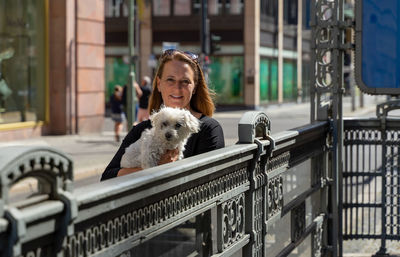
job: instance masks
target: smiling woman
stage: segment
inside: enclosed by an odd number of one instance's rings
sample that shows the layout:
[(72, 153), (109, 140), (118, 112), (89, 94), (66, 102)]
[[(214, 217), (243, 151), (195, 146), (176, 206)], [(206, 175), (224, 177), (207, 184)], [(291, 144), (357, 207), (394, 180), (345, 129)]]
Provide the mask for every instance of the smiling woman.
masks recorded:
[[(214, 111), (214, 104), (212, 98), (213, 93), (209, 89), (205, 81), (203, 73), (198, 63), (197, 55), (189, 52), (184, 52), (177, 50), (166, 50), (160, 58), (159, 65), (153, 84), (152, 94), (150, 98), (149, 109), (151, 113), (158, 111), (162, 105), (189, 110), (191, 114), (197, 118), (201, 123), (199, 132), (191, 135), (186, 144), (183, 154), (185, 158), (217, 149), (225, 146), (223, 132), (219, 123), (211, 117)], [(121, 168), (120, 162), (126, 148), (130, 145), (137, 141), (145, 130), (152, 128), (152, 121), (148, 120), (140, 123), (137, 126), (133, 127), (123, 141), (118, 151), (107, 167), (102, 176), (102, 180), (131, 173), (142, 169), (137, 167), (133, 168)], [(179, 152), (174, 150), (168, 150), (163, 155), (158, 164), (162, 164), (175, 161)]]
[(195, 84), (193, 80), (194, 76), (194, 73), (189, 64), (176, 60), (173, 60), (165, 65), (162, 77), (156, 77), (157, 90), (161, 93), (164, 104), (171, 107), (184, 108), (189, 110), (193, 113), (197, 113), (199, 117), (198, 113), (193, 110), (190, 105), (190, 101), (192, 96), (195, 91)]
[(3, 124), (34, 121), (44, 121), (45, 117), (45, 90), (46, 84), (45, 57), (46, 35), (45, 28), (46, 14), (45, 1), (26, 1), (0, 0), (0, 130)]

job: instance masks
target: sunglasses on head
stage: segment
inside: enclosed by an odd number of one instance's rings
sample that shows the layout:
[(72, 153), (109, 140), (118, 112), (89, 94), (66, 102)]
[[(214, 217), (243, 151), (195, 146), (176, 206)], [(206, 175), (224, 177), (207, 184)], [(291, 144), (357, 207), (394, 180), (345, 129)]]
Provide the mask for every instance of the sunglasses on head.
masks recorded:
[(182, 54), (183, 54), (188, 57), (193, 61), (198, 62), (198, 55), (194, 53), (187, 51), (182, 51), (175, 49), (168, 49), (164, 51), (161, 57), (162, 58), (166, 57), (164, 56), (169, 56), (174, 54), (174, 53), (178, 52)]

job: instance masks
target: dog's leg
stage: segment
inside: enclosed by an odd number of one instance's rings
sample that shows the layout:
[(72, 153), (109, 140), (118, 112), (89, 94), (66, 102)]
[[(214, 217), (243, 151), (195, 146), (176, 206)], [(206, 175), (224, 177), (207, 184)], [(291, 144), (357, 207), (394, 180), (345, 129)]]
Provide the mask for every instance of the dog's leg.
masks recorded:
[(141, 148), (141, 165), (143, 169), (146, 169), (152, 167), (157, 166), (159, 161), (160, 157), (159, 149), (155, 149), (154, 146), (158, 142), (149, 142), (149, 140), (146, 140), (142, 143)]

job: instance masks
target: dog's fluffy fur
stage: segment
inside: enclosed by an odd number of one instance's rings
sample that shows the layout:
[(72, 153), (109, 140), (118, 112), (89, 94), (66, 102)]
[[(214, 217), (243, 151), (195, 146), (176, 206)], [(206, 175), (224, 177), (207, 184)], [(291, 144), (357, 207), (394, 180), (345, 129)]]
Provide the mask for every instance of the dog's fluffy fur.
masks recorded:
[(126, 148), (121, 160), (121, 167), (126, 168), (141, 167), (144, 169), (151, 167), (157, 166), (161, 156), (167, 150), (179, 149), (179, 159), (183, 158), (184, 147), (190, 135), (199, 131), (200, 123), (198, 119), (192, 115), (189, 111), (182, 109), (167, 107), (162, 107), (157, 113), (153, 113), (150, 117), (152, 128), (145, 130), (137, 141)]

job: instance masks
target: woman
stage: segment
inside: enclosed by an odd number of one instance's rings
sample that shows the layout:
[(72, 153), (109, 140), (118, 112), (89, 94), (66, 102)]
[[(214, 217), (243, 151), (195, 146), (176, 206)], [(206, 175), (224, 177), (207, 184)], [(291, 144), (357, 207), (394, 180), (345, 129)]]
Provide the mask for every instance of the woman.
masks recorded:
[[(203, 73), (198, 62), (197, 55), (189, 52), (185, 52), (170, 49), (165, 51), (160, 58), (160, 62), (153, 85), (152, 95), (150, 97), (149, 108), (150, 112), (157, 111), (162, 104), (169, 107), (185, 108), (201, 121), (201, 126), (200, 131), (190, 137), (185, 147), (184, 156), (185, 158), (220, 148), (225, 146), (222, 128), (218, 122), (211, 118), (214, 111), (214, 104), (211, 98), (211, 94), (206, 84)], [(103, 173), (101, 180), (124, 175), (140, 170), (142, 168), (120, 168), (120, 161), (126, 147), (140, 138), (142, 132), (147, 128), (151, 128), (151, 124), (150, 120), (146, 120), (133, 127), (124, 140), (116, 154)], [(159, 163), (160, 164), (176, 161), (178, 157), (178, 150), (170, 150), (163, 155)]]
[(111, 118), (114, 122), (114, 126), (115, 138), (118, 143), (120, 140), (120, 134), (122, 130), (123, 126), (123, 123), (125, 119), (125, 115), (123, 110), (122, 101), (122, 93), (123, 89), (120, 85), (116, 85), (114, 89), (114, 93), (110, 96), (110, 101), (109, 101), (111, 108)]

